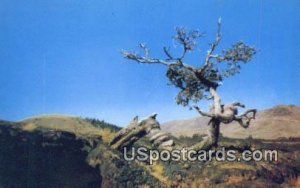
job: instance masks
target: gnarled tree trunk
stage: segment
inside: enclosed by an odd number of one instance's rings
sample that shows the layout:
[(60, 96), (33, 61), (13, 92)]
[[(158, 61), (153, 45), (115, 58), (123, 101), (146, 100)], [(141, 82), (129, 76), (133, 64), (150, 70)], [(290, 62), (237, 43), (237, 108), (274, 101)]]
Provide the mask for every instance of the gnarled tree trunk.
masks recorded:
[(139, 122), (137, 117), (135, 117), (128, 127), (122, 129), (118, 132), (117, 133), (111, 141), (110, 143), (111, 147), (117, 149), (121, 149), (124, 147), (130, 147), (137, 141), (142, 138), (146, 136), (149, 138), (150, 142), (154, 144), (155, 145), (166, 148), (166, 147), (170, 147), (174, 145), (174, 142), (172, 138), (166, 133), (162, 131), (161, 131), (159, 123), (156, 119), (156, 114), (153, 114)]
[[(256, 110), (252, 109), (248, 110), (241, 115), (237, 115), (238, 113), (237, 107), (241, 107), (244, 108), (245, 106), (239, 102), (235, 102), (228, 104), (223, 105), (220, 98), (217, 93), (215, 89), (211, 87), (209, 90), (212, 98), (214, 102), (212, 107), (209, 112), (205, 112), (201, 110), (196, 106), (193, 107), (203, 116), (209, 117), (211, 118), (208, 124), (208, 133), (206, 137), (199, 143), (190, 147), (190, 149), (199, 150), (208, 150), (213, 147), (217, 147), (219, 138), (220, 130), (221, 123), (227, 124), (236, 121), (243, 127), (246, 128), (249, 126), (251, 120), (255, 118)], [(135, 142), (144, 137), (147, 136), (152, 143), (161, 147), (166, 148), (172, 147), (174, 143), (173, 139), (167, 134), (161, 131), (159, 123), (156, 119), (156, 113), (143, 120), (139, 122), (137, 117), (134, 118), (128, 127), (121, 129), (114, 137), (110, 143), (111, 146), (116, 149), (121, 149), (124, 147), (131, 147)], [(249, 116), (250, 113), (253, 116)]]
[[(236, 121), (244, 128), (248, 128), (249, 125), (251, 120), (256, 118), (255, 117), (256, 113), (256, 109), (251, 109), (238, 116), (238, 112), (237, 107), (241, 107), (243, 108), (246, 106), (239, 102), (235, 102), (228, 104), (224, 104), (226, 105), (221, 104), (221, 100), (216, 91), (212, 86), (209, 90), (212, 98), (214, 102), (210, 112), (205, 112), (201, 110), (196, 106), (193, 107), (203, 116), (209, 117), (211, 118), (208, 124), (209, 128), (208, 129), (208, 133), (207, 137), (205, 137), (203, 141), (198, 144), (195, 145), (191, 148), (198, 150), (207, 150), (218, 145), (218, 141), (220, 132), (220, 127), (221, 123), (227, 124)], [(248, 116), (251, 112), (253, 116)]]

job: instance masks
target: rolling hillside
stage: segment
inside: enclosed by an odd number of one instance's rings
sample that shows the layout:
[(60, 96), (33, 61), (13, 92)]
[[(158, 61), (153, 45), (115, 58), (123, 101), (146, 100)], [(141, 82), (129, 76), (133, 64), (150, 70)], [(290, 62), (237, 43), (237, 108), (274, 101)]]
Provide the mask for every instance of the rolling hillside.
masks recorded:
[[(261, 161), (257, 162), (252, 160), (247, 162), (231, 161), (220, 162), (215, 160), (209, 161), (159, 161), (153, 165), (149, 165), (147, 161), (128, 161), (124, 160), (122, 152), (109, 147), (109, 141), (120, 128), (105, 122), (94, 119), (86, 119), (78, 117), (58, 115), (44, 115), (29, 118), (18, 122), (0, 121), (0, 158), (1, 162), (0, 169), (0, 187), (73, 187), (96, 187), (180, 187), (184, 188), (191, 187), (291, 187), (299, 187), (300, 183), (298, 176), (300, 172), (299, 153), (300, 143), (297, 141), (289, 141), (293, 144), (274, 141), (266, 142), (253, 139), (241, 139), (221, 138), (220, 145), (237, 146), (241, 148), (272, 149), (276, 148), (279, 152), (280, 160), (271, 162)], [(299, 122), (299, 107), (291, 106), (279, 106), (259, 113), (259, 118), (254, 126), (262, 127), (261, 123), (270, 129), (278, 122), (289, 122), (294, 128), (295, 136), (299, 132), (295, 124)], [(185, 121), (179, 121), (178, 127), (170, 126), (171, 131), (187, 130), (193, 126), (198, 127), (197, 119), (188, 121), (195, 122), (189, 126), (185, 126)], [(177, 145), (191, 144), (200, 142), (203, 138), (199, 137), (187, 138), (176, 138)], [(136, 146), (152, 147), (148, 140), (144, 139), (138, 141)], [(291, 129), (287, 128), (274, 131), (284, 130), (287, 134)], [(266, 120), (273, 123), (266, 124)], [(229, 125), (228, 132), (230, 127), (235, 125)], [(262, 129), (254, 129), (258, 131)]]
[[(17, 188), (28, 187), (59, 187), (82, 188), (89, 187), (93, 188), (106, 187), (133, 187), (136, 185), (145, 185), (153, 187), (160, 186), (160, 182), (141, 167), (134, 164), (130, 164), (119, 157), (119, 152), (111, 150), (108, 144), (111, 138), (119, 128), (106, 122), (93, 119), (85, 119), (78, 117), (58, 115), (43, 115), (29, 118), (18, 122), (0, 121), (0, 158), (1, 162), (0, 169), (0, 187), (13, 187)], [(143, 172), (143, 176), (137, 176)]]
[[(291, 137), (300, 137), (300, 107), (293, 105), (278, 105), (278, 106), (258, 112), (256, 119), (252, 121), (250, 126), (247, 130), (241, 127), (236, 123), (228, 124), (221, 126), (221, 132), (225, 137), (238, 138), (246, 138), (250, 136), (250, 134), (253, 138), (270, 139), (276, 139), (284, 137), (288, 138)], [(196, 133), (201, 134), (206, 134), (208, 118), (199, 116), (195, 118), (183, 120), (176, 120), (168, 122), (162, 124), (162, 129), (175, 135), (176, 136), (184, 135), (185, 136), (191, 136)]]

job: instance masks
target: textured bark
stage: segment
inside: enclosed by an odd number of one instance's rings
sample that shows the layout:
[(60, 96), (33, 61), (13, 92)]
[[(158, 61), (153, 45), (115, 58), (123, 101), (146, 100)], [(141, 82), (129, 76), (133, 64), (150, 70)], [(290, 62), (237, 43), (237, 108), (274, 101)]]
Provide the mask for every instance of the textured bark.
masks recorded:
[[(220, 133), (220, 129), (221, 123), (230, 123), (236, 120), (242, 127), (246, 128), (249, 126), (251, 119), (254, 119), (256, 111), (255, 109), (251, 109), (238, 116), (237, 115), (237, 106), (242, 107), (245, 106), (238, 102), (231, 103), (226, 105), (221, 105), (221, 101), (219, 97), (213, 88), (211, 91), (214, 101), (214, 105), (209, 113), (208, 112), (204, 112), (195, 106), (195, 108), (201, 115), (206, 116), (211, 118), (208, 124), (207, 136), (199, 143), (190, 147), (190, 149), (199, 150), (208, 150), (212, 148), (218, 146), (218, 141)], [(116, 134), (110, 143), (111, 147), (119, 150), (125, 147), (131, 147), (135, 142), (144, 137), (147, 137), (152, 144), (164, 148), (170, 149), (175, 145), (174, 140), (165, 132), (161, 131), (159, 123), (156, 119), (156, 114), (151, 115), (143, 120), (139, 121), (136, 116), (127, 127), (122, 129), (118, 132)], [(251, 112), (253, 116), (248, 116)]]
[(163, 147), (169, 147), (173, 146), (174, 142), (168, 134), (161, 131), (159, 123), (156, 119), (156, 114), (153, 114), (143, 120), (139, 122), (137, 117), (134, 118), (132, 122), (128, 125), (128, 127), (122, 129), (118, 132), (116, 134), (110, 143), (111, 147), (117, 149), (121, 149), (124, 147), (131, 147), (135, 142), (144, 137), (147, 136), (151, 142), (155, 145)]
[[(238, 117), (238, 111), (237, 107), (241, 107), (243, 108), (246, 106), (239, 102), (235, 102), (228, 104), (224, 104), (226, 105), (221, 104), (221, 99), (218, 95), (215, 89), (211, 87), (209, 90), (213, 100), (213, 106), (211, 110), (211, 112), (205, 112), (199, 109), (199, 107), (195, 106), (194, 107), (202, 116), (206, 116), (211, 118), (208, 124), (209, 128), (207, 137), (205, 137), (203, 141), (191, 147), (196, 150), (207, 150), (213, 147), (216, 147), (218, 143), (220, 128), (221, 123), (227, 124), (236, 121), (244, 128), (248, 128), (251, 120), (256, 118), (255, 117), (256, 113), (256, 109), (251, 109), (246, 111), (240, 115)], [(253, 114), (250, 117), (249, 114)]]
[[(249, 110), (238, 116), (238, 107), (245, 108), (245, 106), (239, 102), (235, 102), (227, 104), (222, 104), (221, 99), (217, 92), (217, 88), (221, 85), (223, 79), (236, 74), (239, 73), (240, 67), (240, 62), (245, 63), (249, 62), (255, 53), (255, 49), (247, 45), (242, 42), (238, 42), (227, 50), (223, 50), (221, 54), (215, 53), (216, 49), (220, 42), (222, 37), (221, 30), (221, 19), (218, 19), (216, 36), (214, 40), (210, 45), (205, 58), (204, 63), (201, 63), (200, 67), (195, 66), (185, 63), (184, 59), (186, 52), (190, 52), (196, 49), (196, 39), (204, 35), (196, 31), (188, 31), (183, 28), (176, 28), (176, 34), (173, 38), (182, 48), (182, 54), (178, 57), (174, 57), (170, 52), (170, 48), (163, 48), (165, 54), (167, 58), (152, 58), (149, 53), (150, 51), (145, 44), (140, 44), (139, 47), (143, 50), (144, 54), (140, 55), (136, 53), (128, 51), (122, 51), (124, 58), (143, 64), (159, 64), (165, 66), (167, 69), (167, 76), (171, 84), (180, 89), (176, 99), (177, 104), (188, 106), (192, 101), (196, 104), (201, 99), (206, 98), (213, 101), (213, 105), (209, 112), (205, 112), (195, 105), (194, 108), (200, 115), (209, 117), (211, 118), (208, 125), (208, 134), (203, 141), (192, 147), (196, 149), (209, 149), (212, 147), (217, 146), (221, 123), (227, 124), (236, 121), (244, 128), (249, 127), (251, 120), (255, 119), (256, 111), (254, 108)], [(138, 136), (141, 137), (149, 134), (150, 140), (159, 145), (166, 142), (169, 137), (154, 129), (150, 134), (142, 132), (142, 130), (138, 130)], [(133, 133), (137, 130), (127, 129), (123, 131), (133, 131), (130, 137), (135, 138)], [(226, 63), (228, 66), (221, 66), (221, 62)], [(173, 143), (169, 140), (168, 143)]]
[(190, 149), (199, 150), (208, 150), (212, 148), (213, 147), (217, 147), (218, 143), (219, 136), (220, 130), (220, 124), (221, 122), (217, 119), (212, 119), (214, 120), (210, 120), (209, 127), (207, 131), (208, 133), (206, 137), (204, 137), (204, 140), (197, 144), (191, 147)]

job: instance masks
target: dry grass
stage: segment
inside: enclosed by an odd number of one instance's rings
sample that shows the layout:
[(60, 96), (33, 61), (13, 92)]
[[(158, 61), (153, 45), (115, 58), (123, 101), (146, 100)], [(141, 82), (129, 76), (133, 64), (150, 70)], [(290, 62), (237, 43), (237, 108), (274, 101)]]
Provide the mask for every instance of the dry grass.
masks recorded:
[(76, 117), (71, 116), (55, 115), (44, 115), (40, 116), (37, 116), (26, 119), (21, 121), (22, 125), (23, 126), (21, 128), (25, 131), (33, 131), (38, 128), (41, 129), (46, 129), (58, 131), (64, 131), (73, 133), (78, 136), (101, 136), (103, 141), (104, 142), (108, 143), (111, 139), (115, 133), (113, 133), (110, 129), (106, 128), (97, 128), (95, 127), (87, 121), (83, 119)]
[(111, 132), (111, 130), (107, 128), (104, 128), (99, 130), (99, 134), (101, 135), (103, 142), (108, 143), (110, 142), (113, 137), (115, 133)]
[(156, 178), (165, 185), (169, 187), (172, 183), (172, 181), (168, 179), (168, 178), (164, 173), (164, 168), (161, 164), (157, 163), (155, 163), (152, 165), (147, 165), (143, 163), (136, 161), (138, 165), (142, 167), (152, 176)]
[[(280, 105), (281, 106), (276, 106), (267, 110), (261, 111), (257, 114), (257, 118), (251, 122), (251, 125), (246, 129), (242, 128), (238, 123), (222, 124), (221, 127), (221, 132), (223, 136), (233, 138), (246, 138), (250, 136), (250, 134), (253, 138), (264, 139), (277, 139), (281, 137), (300, 137), (300, 133), (299, 129), (300, 123), (300, 106)], [(201, 134), (206, 134), (207, 128), (207, 124), (209, 119), (205, 117), (198, 117), (189, 119), (172, 121), (162, 124), (162, 128), (164, 131), (169, 132), (178, 137), (179, 135), (187, 136), (191, 136), (196, 133)]]
[(248, 170), (254, 170), (256, 169), (252, 166), (254, 165), (250, 165), (244, 164), (240, 162), (235, 162), (237, 163), (232, 162), (230, 163), (224, 163), (218, 167), (221, 169), (233, 169)]
[(22, 130), (26, 131), (31, 132), (37, 128), (37, 125), (33, 124), (35, 123), (29, 122), (31, 123), (26, 123), (26, 124), (22, 126)]

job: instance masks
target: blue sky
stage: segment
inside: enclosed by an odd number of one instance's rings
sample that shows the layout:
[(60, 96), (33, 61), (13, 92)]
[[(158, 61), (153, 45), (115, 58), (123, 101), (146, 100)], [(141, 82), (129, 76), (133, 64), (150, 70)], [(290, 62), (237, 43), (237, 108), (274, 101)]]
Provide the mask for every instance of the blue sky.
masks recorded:
[[(118, 0), (84, 1), (66, 0), (32, 1), (0, 0), (0, 119), (17, 120), (40, 114), (68, 114), (100, 118), (118, 125), (126, 125), (134, 115), (144, 116), (157, 111), (160, 122), (197, 116), (197, 113), (175, 104), (175, 98), (177, 90), (167, 84), (164, 67), (157, 65), (143, 65), (126, 61), (120, 54), (121, 49), (135, 49), (138, 42), (147, 42), (153, 56), (161, 56), (163, 46), (171, 46), (178, 50), (171, 38), (177, 25), (206, 32), (206, 37), (200, 40), (197, 52), (188, 56), (189, 63), (198, 66), (202, 63), (209, 43), (214, 39), (218, 17), (222, 17), (222, 28), (223, 38), (218, 50), (225, 49), (235, 42), (241, 40), (256, 47), (259, 51), (251, 63), (244, 66), (239, 75), (225, 80), (219, 91), (224, 103), (238, 100), (253, 108), (264, 109), (279, 104), (300, 104), (300, 86), (299, 82), (300, 70), (300, 13), (300, 1), (274, 1), (252, 0), (247, 1), (233, 0), (180, 1)], [(206, 108), (207, 102), (200, 102), (201, 108)]]

